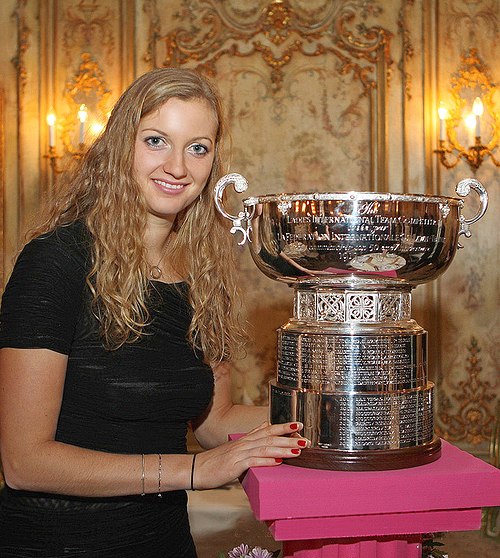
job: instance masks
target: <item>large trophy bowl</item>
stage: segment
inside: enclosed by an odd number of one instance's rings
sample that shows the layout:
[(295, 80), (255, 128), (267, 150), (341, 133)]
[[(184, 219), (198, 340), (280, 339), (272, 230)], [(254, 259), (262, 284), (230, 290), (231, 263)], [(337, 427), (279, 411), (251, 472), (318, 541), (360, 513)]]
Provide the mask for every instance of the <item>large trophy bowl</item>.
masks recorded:
[(258, 268), (269, 277), (294, 287), (294, 315), (278, 330), (277, 375), (270, 385), (270, 418), (272, 423), (299, 421), (304, 423), (303, 435), (313, 443), (289, 464), (313, 468), (347, 470), (382, 470), (416, 466), (435, 461), (440, 455), (440, 439), (434, 435), (433, 412), (433, 383), (428, 381), (427, 360), (427, 332), (411, 318), (411, 291), (416, 285), (435, 279), (449, 266), (457, 249), (460, 236), (470, 237), (469, 226), (483, 216), (487, 207), (487, 192), (476, 179), (464, 179), (456, 187), (457, 194), (465, 198), (472, 188), (480, 197), (480, 208), (474, 217), (467, 219), (462, 215), (464, 201), (459, 198), (404, 194), (357, 192), (294, 193), (258, 196), (243, 200), (243, 210), (234, 216), (226, 212), (223, 202), (224, 189), (231, 183), (239, 193), (246, 191), (247, 182), (240, 174), (232, 173), (221, 178), (215, 188), (215, 203), (221, 214), (232, 222), (231, 232), (241, 236), (240, 244), (248, 243), (252, 257)]

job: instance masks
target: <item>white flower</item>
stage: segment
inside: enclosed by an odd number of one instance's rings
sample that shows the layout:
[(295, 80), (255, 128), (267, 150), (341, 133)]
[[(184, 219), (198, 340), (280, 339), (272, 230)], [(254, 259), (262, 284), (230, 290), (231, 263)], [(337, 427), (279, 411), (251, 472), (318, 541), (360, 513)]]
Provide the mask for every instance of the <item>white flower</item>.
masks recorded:
[[(234, 548), (227, 554), (228, 558), (273, 558), (273, 554), (267, 550), (260, 547), (253, 547), (252, 549), (246, 544), (242, 543), (242, 544)], [(222, 558), (222, 555), (219, 557)]]
[(252, 549), (251, 554), (250, 553), (251, 558), (272, 558), (272, 554), (267, 550), (260, 547), (256, 547)]
[(228, 552), (228, 558), (251, 558), (249, 546), (245, 544), (242, 544)]

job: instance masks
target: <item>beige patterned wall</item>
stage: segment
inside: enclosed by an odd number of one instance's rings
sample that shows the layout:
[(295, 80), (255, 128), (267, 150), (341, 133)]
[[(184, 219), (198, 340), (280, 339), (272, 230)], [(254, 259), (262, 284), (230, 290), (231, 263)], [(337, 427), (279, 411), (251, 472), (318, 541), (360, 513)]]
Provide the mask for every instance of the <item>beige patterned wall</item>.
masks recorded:
[[(437, 164), (437, 105), (448, 93), (450, 76), (458, 69), (463, 51), (475, 46), (494, 79), (499, 80), (498, 0), (451, 1), (411, 0), (257, 0), (250, 2), (243, 0), (7, 0), (0, 5), (0, 22), (5, 40), (0, 55), (3, 69), (0, 85), (6, 96), (1, 123), (7, 138), (1, 152), (4, 212), (3, 243), (4, 276), (8, 275), (18, 239), (45, 192), (57, 187), (57, 176), (78, 147), (75, 108), (85, 101), (93, 119), (102, 119), (117, 96), (132, 79), (147, 69), (169, 64), (196, 67), (216, 80), (224, 99), (232, 136), (230, 170), (240, 172), (250, 180), (249, 195), (282, 191), (359, 190), (453, 194), (455, 183), (472, 172), (464, 162), (451, 171)], [(487, 186), (491, 199), (488, 214), (475, 228), (444, 278), (414, 291), (414, 316), (430, 332), (430, 373), (439, 385), (438, 425), (440, 434), (478, 453), (486, 451), (498, 396), (498, 233), (494, 223), (498, 212), (498, 169), (486, 161), (476, 174)], [(241, 255), (241, 278), (253, 340), (246, 359), (236, 364), (234, 390), (235, 398), (262, 403), (266, 398), (266, 380), (274, 375), (276, 330), (291, 314), (292, 290), (261, 275), (244, 250)], [(57, 143), (50, 159), (45, 115), (52, 106), (58, 115)]]
[[(500, 266), (499, 229), (496, 225), (500, 214), (499, 169), (489, 162), (482, 165), (476, 176), (489, 188), (489, 206), (487, 214), (474, 228), (473, 236), (463, 242), (465, 248), (459, 251), (452, 266), (437, 284), (439, 361), (439, 388), (438, 415), (439, 425), (449, 439), (464, 447), (486, 448), (493, 424), (500, 386), (499, 284), (498, 279)], [(450, 76), (460, 74), (463, 54), (471, 48), (477, 47), (479, 55), (486, 65), (494, 82), (499, 83), (499, 28), (500, 2), (492, 0), (481, 2), (466, 1), (441, 3), (438, 15), (439, 29), (437, 44), (440, 60), (437, 87), (441, 98), (449, 98)], [(467, 173), (467, 167), (462, 164), (449, 171), (441, 169), (437, 183), (439, 193), (452, 196), (454, 183)], [(500, 114), (500, 90), (496, 95), (496, 111)]]

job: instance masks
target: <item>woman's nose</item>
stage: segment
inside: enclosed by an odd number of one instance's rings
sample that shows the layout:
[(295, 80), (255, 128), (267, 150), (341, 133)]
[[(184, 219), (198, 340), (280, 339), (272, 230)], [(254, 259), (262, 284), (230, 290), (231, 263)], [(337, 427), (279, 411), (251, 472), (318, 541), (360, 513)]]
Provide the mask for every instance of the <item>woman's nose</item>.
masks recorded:
[(179, 178), (186, 176), (187, 171), (184, 154), (182, 151), (172, 150), (167, 155), (163, 164), (163, 168), (164, 172), (173, 176)]

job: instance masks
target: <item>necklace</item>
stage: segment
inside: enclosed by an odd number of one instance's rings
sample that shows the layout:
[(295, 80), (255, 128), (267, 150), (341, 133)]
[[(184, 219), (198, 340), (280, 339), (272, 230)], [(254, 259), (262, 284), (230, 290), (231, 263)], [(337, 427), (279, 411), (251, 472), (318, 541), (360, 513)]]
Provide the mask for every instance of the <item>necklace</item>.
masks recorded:
[(170, 237), (171, 239), (170, 233), (168, 237), (167, 237), (165, 245), (164, 250), (160, 259), (156, 265), (152, 265), (149, 270), (149, 274), (152, 279), (157, 280), (161, 278), (163, 274), (162, 269), (159, 267), (161, 262), (162, 262), (165, 257), (167, 253), (170, 242)]

